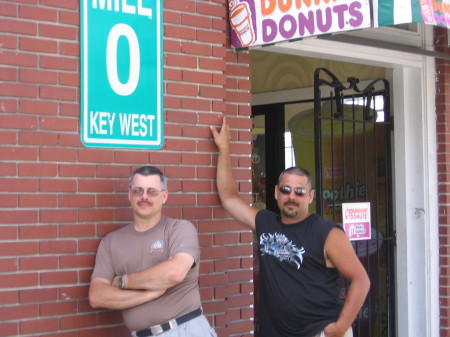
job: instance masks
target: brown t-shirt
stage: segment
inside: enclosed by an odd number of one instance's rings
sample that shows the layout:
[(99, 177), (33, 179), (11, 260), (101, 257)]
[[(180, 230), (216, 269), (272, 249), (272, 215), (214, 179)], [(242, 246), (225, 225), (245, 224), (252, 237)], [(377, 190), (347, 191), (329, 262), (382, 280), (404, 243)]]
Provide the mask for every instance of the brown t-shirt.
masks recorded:
[(196, 262), (182, 282), (167, 290), (164, 295), (157, 299), (135, 307), (122, 310), (124, 321), (130, 330), (139, 330), (164, 322), (193, 310), (201, 306), (198, 284), (200, 250), (199, 248), (197, 232), (194, 226), (188, 221), (169, 218), (163, 216), (158, 224), (145, 232), (139, 232), (135, 230), (133, 224), (128, 225), (105, 236), (99, 246), (92, 278), (102, 278), (112, 281), (115, 276), (141, 271), (168, 259), (176, 254), (181, 252), (190, 254)]

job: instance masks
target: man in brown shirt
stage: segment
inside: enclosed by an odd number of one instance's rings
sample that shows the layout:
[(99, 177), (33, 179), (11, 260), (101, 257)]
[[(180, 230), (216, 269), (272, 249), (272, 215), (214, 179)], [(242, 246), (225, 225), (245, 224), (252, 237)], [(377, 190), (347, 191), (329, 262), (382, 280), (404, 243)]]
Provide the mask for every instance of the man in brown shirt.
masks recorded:
[(92, 308), (122, 309), (124, 321), (134, 336), (142, 337), (151, 336), (193, 336), (204, 337), (217, 336), (202, 313), (198, 282), (200, 253), (196, 229), (189, 221), (169, 218), (162, 215), (162, 209), (168, 197), (166, 178), (160, 170), (151, 166), (145, 166), (134, 171), (130, 178), (128, 194), (134, 217), (134, 222), (107, 235), (100, 243), (97, 254), (95, 267), (91, 280), (89, 298)]

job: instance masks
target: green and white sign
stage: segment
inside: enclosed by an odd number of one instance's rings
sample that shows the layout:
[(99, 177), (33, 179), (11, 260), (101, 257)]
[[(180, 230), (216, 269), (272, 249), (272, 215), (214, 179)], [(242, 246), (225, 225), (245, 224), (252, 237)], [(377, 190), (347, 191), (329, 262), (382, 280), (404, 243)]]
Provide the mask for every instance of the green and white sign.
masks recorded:
[(81, 17), (81, 140), (85, 146), (100, 147), (143, 148), (161, 148), (164, 140), (163, 129), (163, 94), (162, 57), (163, 53), (162, 40), (162, 0), (82, 0)]

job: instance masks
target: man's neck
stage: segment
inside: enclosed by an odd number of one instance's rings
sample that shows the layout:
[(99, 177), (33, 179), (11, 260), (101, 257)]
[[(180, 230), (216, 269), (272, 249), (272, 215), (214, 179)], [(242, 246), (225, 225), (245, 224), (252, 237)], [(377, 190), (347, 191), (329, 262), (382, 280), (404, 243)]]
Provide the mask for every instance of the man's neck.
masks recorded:
[(143, 232), (148, 230), (154, 227), (158, 224), (161, 219), (162, 216), (160, 214), (158, 217), (154, 217), (150, 219), (136, 218), (134, 219), (134, 223), (133, 223), (135, 230), (139, 232)]

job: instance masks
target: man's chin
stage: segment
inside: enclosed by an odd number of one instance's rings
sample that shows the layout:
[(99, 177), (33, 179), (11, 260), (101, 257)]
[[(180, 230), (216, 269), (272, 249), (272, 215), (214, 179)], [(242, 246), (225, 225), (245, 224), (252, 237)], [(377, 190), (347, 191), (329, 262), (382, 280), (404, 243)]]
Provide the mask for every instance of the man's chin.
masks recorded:
[(292, 219), (297, 217), (298, 213), (299, 212), (293, 211), (282, 210), (283, 215), (288, 218), (291, 218)]

